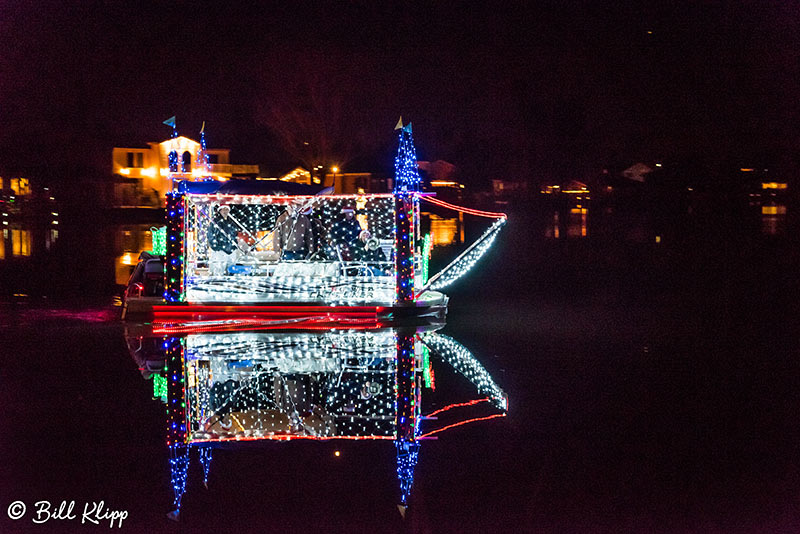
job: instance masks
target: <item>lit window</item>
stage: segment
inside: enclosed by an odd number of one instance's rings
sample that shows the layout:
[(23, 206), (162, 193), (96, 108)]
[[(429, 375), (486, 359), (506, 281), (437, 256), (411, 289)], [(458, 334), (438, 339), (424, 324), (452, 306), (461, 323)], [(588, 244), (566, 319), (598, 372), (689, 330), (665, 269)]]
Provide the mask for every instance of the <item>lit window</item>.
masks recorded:
[(27, 230), (16, 229), (12, 229), (11, 233), (12, 241), (12, 254), (15, 256), (30, 256), (31, 252), (31, 232)]
[(190, 152), (186, 151), (182, 154), (181, 172), (190, 172), (191, 168), (191, 156)]
[(29, 183), (28, 179), (24, 178), (12, 178), (10, 181), (10, 187), (15, 195), (25, 195), (29, 193)]

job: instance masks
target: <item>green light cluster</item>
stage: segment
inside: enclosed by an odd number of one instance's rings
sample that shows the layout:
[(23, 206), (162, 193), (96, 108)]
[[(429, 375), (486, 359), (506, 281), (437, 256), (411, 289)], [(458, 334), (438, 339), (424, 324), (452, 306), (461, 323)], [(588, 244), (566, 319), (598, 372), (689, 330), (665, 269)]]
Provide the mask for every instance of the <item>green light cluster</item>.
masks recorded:
[(157, 374), (153, 376), (153, 397), (157, 398), (162, 400), (162, 402), (166, 402), (167, 398), (167, 381), (166, 377)]
[(431, 254), (432, 244), (432, 240), (429, 232), (424, 236), (421, 254), (422, 270), (422, 283), (423, 285), (427, 283), (429, 276), (429, 263)]
[(165, 256), (166, 254), (166, 225), (158, 228), (151, 228), (152, 244), (152, 252), (154, 255)]

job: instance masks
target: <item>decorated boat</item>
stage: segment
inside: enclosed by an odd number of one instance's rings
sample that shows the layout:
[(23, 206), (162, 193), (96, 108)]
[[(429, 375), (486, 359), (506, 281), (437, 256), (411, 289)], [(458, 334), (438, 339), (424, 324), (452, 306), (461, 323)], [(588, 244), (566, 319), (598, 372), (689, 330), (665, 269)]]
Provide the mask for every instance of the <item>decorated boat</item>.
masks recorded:
[[(255, 327), (280, 321), (287, 325), (375, 324), (410, 317), (445, 317), (449, 297), (440, 291), (464, 274), (489, 248), (506, 220), (505, 214), (466, 209), (437, 199), (433, 193), (422, 192), (410, 125), (400, 125), (393, 192), (385, 193), (334, 194), (331, 189), (277, 180), (177, 181), (166, 199), (166, 226), (162, 236), (163, 247), (154, 254), (141, 256), (124, 296), (123, 318), (146, 318), (165, 325), (178, 324), (218, 328), (221, 321), (230, 328)], [(422, 202), (492, 219), (494, 223), (450, 264), (434, 276), (429, 273), (430, 240), (421, 234), (420, 209)]]

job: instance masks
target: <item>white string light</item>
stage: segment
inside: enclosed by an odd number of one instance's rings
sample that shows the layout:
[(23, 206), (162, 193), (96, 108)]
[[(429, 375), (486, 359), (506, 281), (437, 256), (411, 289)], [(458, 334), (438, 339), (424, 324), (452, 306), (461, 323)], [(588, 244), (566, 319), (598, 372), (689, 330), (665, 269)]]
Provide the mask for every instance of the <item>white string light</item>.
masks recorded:
[(497, 237), (501, 228), (506, 222), (506, 218), (501, 218), (494, 222), (472, 247), (461, 257), (452, 263), (428, 282), (430, 289), (438, 290), (447, 287), (470, 271), (475, 264), (488, 252)]
[(450, 337), (445, 335), (433, 332), (423, 335), (423, 341), (431, 350), (437, 356), (450, 365), (476, 386), (480, 394), (488, 396), (493, 404), (499, 409), (506, 410), (508, 402), (506, 395), (483, 366), (468, 349)]

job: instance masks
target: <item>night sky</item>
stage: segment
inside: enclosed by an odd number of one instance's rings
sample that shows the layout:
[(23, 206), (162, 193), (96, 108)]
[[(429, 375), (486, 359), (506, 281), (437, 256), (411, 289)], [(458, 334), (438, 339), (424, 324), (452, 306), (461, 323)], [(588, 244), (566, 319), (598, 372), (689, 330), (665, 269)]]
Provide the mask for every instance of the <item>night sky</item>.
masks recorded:
[(413, 122), (419, 159), (444, 159), (458, 166), (462, 181), (481, 188), (493, 177), (531, 180), (584, 178), (606, 168), (644, 161), (698, 159), (713, 165), (768, 164), (790, 173), (800, 168), (800, 112), (800, 2), (698, 2), (684, 6), (639, 2), (630, 7), (604, 7), (604, 2), (561, 2), (459, 4), (439, 1), (425, 8), (376, 2), (289, 2), (258, 6), (221, 3), (211, 9), (188, 2), (1, 2), (0, 20), (0, 169), (46, 169), (53, 178), (84, 172), (110, 173), (110, 148), (163, 140), (170, 130), (160, 122), (176, 114), (180, 133), (195, 138), (204, 119), (210, 147), (230, 147), (234, 163), (261, 163), (263, 172), (276, 174), (316, 158), (347, 171), (389, 171), (397, 144), (392, 129), (399, 115)]

